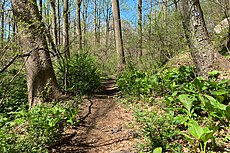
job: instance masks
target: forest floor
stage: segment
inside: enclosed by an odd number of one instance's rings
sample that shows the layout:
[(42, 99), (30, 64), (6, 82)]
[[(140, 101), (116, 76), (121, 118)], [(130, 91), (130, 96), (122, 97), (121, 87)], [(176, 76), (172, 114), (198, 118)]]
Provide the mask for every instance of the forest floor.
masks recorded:
[(101, 90), (97, 93), (89, 100), (86, 99), (83, 103), (80, 109), (81, 109), (80, 118), (86, 116), (87, 116), (81, 124), (75, 128), (71, 128), (64, 131), (69, 134), (74, 133), (71, 139), (67, 141), (57, 150), (54, 152), (75, 153), (133, 153), (137, 152), (135, 148), (136, 143), (137, 139), (135, 137), (135, 130), (130, 125), (132, 122), (132, 115), (129, 111), (129, 109), (124, 107), (122, 103), (118, 103), (116, 99), (118, 92), (114, 79), (103, 80)]

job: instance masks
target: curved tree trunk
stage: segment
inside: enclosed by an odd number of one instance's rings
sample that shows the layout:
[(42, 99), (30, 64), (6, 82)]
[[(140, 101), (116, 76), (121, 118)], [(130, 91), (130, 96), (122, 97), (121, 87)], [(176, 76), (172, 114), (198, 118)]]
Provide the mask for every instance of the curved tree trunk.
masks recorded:
[(181, 0), (179, 3), (179, 8), (182, 16), (183, 24), (185, 30), (185, 34), (190, 50), (193, 60), (198, 70), (198, 74), (203, 77), (207, 78), (207, 72), (212, 71), (210, 70), (218, 69), (229, 70), (230, 68), (230, 63), (225, 58), (221, 56), (213, 46), (210, 39), (209, 38), (207, 30), (204, 19), (203, 13), (200, 4), (199, 0)]
[(25, 64), (27, 81), (28, 93), (29, 104), (30, 108), (35, 105), (43, 102), (47, 99), (44, 98), (57, 98), (62, 95), (59, 89), (54, 72), (51, 61), (47, 44), (45, 37), (45, 27), (41, 20), (41, 16), (39, 13), (37, 5), (35, 0), (25, 0), (21, 1), (15, 0), (11, 0), (12, 5), (14, 14), (18, 23), (21, 35), (20, 42), (21, 47), (24, 52), (24, 54), (28, 54), (28, 57), (25, 58)]

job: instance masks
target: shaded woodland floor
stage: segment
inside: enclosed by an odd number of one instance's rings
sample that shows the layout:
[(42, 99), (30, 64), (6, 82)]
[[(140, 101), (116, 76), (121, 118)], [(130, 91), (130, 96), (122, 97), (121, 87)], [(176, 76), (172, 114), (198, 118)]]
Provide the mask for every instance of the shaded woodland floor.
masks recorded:
[(132, 114), (125, 108), (121, 104), (116, 102), (115, 98), (118, 94), (118, 90), (115, 84), (114, 78), (109, 80), (103, 80), (102, 85), (101, 91), (97, 92), (91, 100), (85, 100), (81, 108), (80, 118), (86, 116), (87, 116), (81, 124), (76, 129), (72, 128), (66, 130), (66, 133), (74, 133), (70, 139), (64, 142), (61, 147), (60, 147), (53, 152), (79, 153), (133, 153), (137, 152), (135, 149), (135, 141), (136, 143), (135, 134), (135, 130), (130, 128), (128, 125), (132, 122)]

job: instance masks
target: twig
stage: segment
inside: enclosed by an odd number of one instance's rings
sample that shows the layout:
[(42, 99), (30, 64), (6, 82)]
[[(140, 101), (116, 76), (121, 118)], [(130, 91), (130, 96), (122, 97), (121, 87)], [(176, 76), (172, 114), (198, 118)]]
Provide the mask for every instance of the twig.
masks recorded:
[(90, 102), (90, 105), (88, 109), (88, 113), (83, 117), (79, 119), (80, 121), (81, 122), (85, 120), (91, 113), (91, 108), (93, 104), (93, 103), (89, 98), (85, 98)]
[(31, 52), (34, 50), (30, 51), (26, 53), (19, 55), (14, 56), (14, 58), (12, 58), (8, 64), (2, 69), (1, 68), (0, 73), (3, 73), (8, 67), (12, 65), (15, 60), (22, 57), (27, 57), (31, 55)]

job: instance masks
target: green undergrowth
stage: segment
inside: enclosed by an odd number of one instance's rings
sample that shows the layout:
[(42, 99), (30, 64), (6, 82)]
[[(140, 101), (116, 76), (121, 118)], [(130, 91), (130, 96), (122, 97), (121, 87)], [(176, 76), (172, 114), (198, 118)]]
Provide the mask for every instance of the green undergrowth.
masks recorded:
[(13, 67), (5, 72), (0, 74), (0, 113), (8, 113), (16, 110), (27, 103), (27, 95), (26, 78), (24, 72), (20, 72), (16, 67)]
[(133, 105), (135, 122), (140, 128), (141, 136), (145, 138), (145, 143), (140, 143), (139, 145), (141, 152), (154, 152), (154, 149), (159, 147), (163, 149), (163, 152), (200, 152), (204, 153), (209, 152), (229, 152), (230, 149), (228, 145), (230, 138), (229, 132), (230, 108), (229, 102), (230, 98), (229, 94), (230, 90), (229, 80), (222, 80), (218, 79), (219, 72), (217, 71), (210, 72), (208, 80), (197, 76), (196, 73), (192, 67), (182, 66), (178, 68), (166, 68), (156, 73), (139, 71), (134, 69), (126, 71), (119, 76), (117, 80), (118, 87), (124, 95), (139, 97), (137, 102), (132, 102), (128, 105)]
[(55, 103), (49, 103), (35, 106), (30, 110), (22, 109), (16, 112), (10, 112), (9, 114), (1, 113), (0, 116), (0, 152), (4, 153), (15, 152), (36, 153), (49, 152), (49, 147), (53, 146), (56, 143), (64, 137), (63, 132), (65, 128), (71, 125), (76, 125), (78, 121), (76, 120), (76, 116), (78, 112), (77, 105), (78, 103), (75, 101), (68, 101), (64, 102), (53, 104)]
[(92, 94), (100, 85), (100, 80), (101, 74), (99, 69), (96, 63), (95, 57), (94, 57), (88, 53), (82, 53), (80, 54), (76, 54), (72, 55), (70, 59), (67, 61), (62, 61), (55, 64), (55, 68), (57, 76), (58, 81), (63, 90), (65, 90), (70, 93), (81, 94)]

